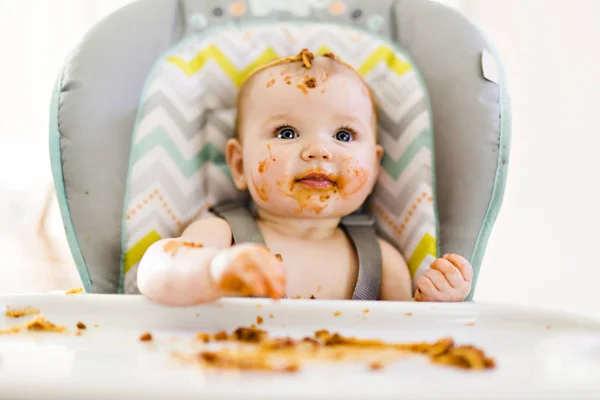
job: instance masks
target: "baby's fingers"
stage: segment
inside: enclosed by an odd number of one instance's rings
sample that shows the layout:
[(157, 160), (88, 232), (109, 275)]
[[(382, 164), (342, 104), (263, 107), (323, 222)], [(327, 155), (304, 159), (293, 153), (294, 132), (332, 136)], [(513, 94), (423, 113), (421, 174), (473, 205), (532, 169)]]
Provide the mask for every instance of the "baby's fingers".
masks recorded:
[(464, 279), (462, 274), (460, 270), (456, 267), (449, 261), (443, 258), (439, 258), (432, 263), (430, 267), (432, 270), (436, 270), (443, 274), (446, 279), (451, 287), (457, 288), (464, 284)]
[(417, 292), (414, 297), (418, 301), (436, 301), (438, 298), (440, 293), (433, 283), (430, 278), (425, 275), (419, 277), (416, 282)]
[(455, 254), (445, 254), (442, 258), (447, 260), (459, 269), (465, 281), (471, 281), (473, 277), (473, 270), (471, 264), (463, 257), (459, 255)]

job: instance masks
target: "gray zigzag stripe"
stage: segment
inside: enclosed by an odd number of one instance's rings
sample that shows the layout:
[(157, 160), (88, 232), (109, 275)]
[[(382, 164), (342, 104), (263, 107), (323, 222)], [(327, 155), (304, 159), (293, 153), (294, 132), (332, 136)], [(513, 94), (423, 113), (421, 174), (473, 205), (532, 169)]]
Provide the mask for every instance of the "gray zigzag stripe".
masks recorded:
[[(411, 221), (411, 227), (409, 230), (405, 230), (400, 238), (395, 232), (393, 228), (380, 218), (381, 221), (378, 223), (382, 226), (380, 229), (385, 231), (395, 241), (401, 241), (402, 243), (407, 245), (410, 244), (414, 237), (417, 233), (419, 228), (422, 228), (424, 223), (430, 222), (428, 216), (420, 214), (422, 215), (416, 216), (416, 224), (413, 225), (414, 221)], [(394, 222), (399, 226), (404, 223), (402, 221)], [(374, 214), (377, 215), (377, 213)]]
[(407, 239), (406, 243), (410, 243), (418, 233), (420, 229), (434, 223), (433, 217), (431, 217), (428, 215), (420, 214), (416, 222), (418, 223), (413, 223), (414, 221), (411, 222), (410, 228), (405, 233)]
[(382, 185), (378, 183), (376, 186), (374, 193), (374, 197), (388, 209), (394, 216), (399, 217), (402, 211), (397, 205), (404, 205), (409, 204), (412, 197), (420, 184), (424, 182), (430, 182), (431, 178), (431, 169), (423, 169), (412, 176), (398, 196), (395, 196)]
[[(132, 218), (130, 223), (128, 226), (128, 232), (138, 232), (141, 226), (149, 225), (148, 221), (152, 221), (153, 229), (163, 232), (168, 232), (172, 235), (179, 234), (175, 223), (170, 216), (161, 207), (160, 211), (155, 209), (138, 217)], [(183, 221), (184, 217), (177, 215), (178, 218)], [(127, 239), (128, 241), (132, 235), (128, 234)]]
[(401, 120), (396, 124), (383, 112), (380, 113), (379, 118), (380, 123), (392, 137), (396, 140), (404, 133), (410, 124), (422, 113), (427, 111), (427, 100), (423, 98), (411, 107)]
[[(207, 181), (211, 180), (211, 184), (218, 186), (219, 193), (229, 194), (236, 189), (231, 182), (226, 188), (224, 181), (230, 181), (224, 174), (221, 180), (214, 176), (217, 172), (206, 169), (200, 173), (200, 176), (195, 175), (193, 179), (199, 179), (189, 196), (183, 193), (174, 180), (170, 177), (162, 163), (156, 163), (133, 182), (131, 184), (131, 194), (143, 193), (160, 185), (169, 195), (169, 200), (175, 204), (171, 205), (179, 212), (184, 212), (192, 209), (199, 199), (204, 199), (209, 190)], [(217, 169), (216, 164), (211, 167)], [(200, 168), (212, 168), (204, 166)]]
[[(411, 228), (405, 231), (402, 235), (402, 239), (400, 239), (393, 229), (384, 221), (378, 222), (379, 227), (378, 231), (382, 233), (385, 239), (392, 242), (392, 243), (401, 242), (406, 245), (410, 244), (414, 240), (414, 236), (418, 234), (418, 230), (426, 224), (434, 223), (430, 216), (421, 214), (417, 218), (416, 223), (411, 223)], [(403, 245), (400, 251), (407, 252)], [(401, 220), (398, 224), (399, 225), (403, 224)], [(406, 257), (410, 255), (402, 254)], [(377, 215), (376, 211), (374, 214)]]
[[(180, 70), (171, 70), (168, 74), (164, 74), (161, 79), (169, 84), (170, 88), (187, 104), (202, 104), (202, 97), (210, 92), (214, 97), (218, 99), (219, 103), (225, 105), (233, 105), (232, 97), (234, 96), (237, 90), (227, 76), (228, 83), (224, 84), (221, 79), (213, 81), (219, 83), (218, 88), (211, 86), (212, 80), (207, 82), (203, 79), (205, 75), (214, 75), (214, 70), (221, 68), (213, 63), (209, 66), (206, 66), (192, 77), (189, 78), (185, 75), (182, 76)], [(201, 81), (203, 85), (208, 85), (202, 90), (198, 90)]]
[[(402, 83), (400, 87), (396, 85), (390, 86), (388, 76), (387, 74), (379, 74), (375, 75), (369, 74), (366, 78), (367, 83), (372, 87), (378, 89), (383, 92), (386, 92), (390, 90), (394, 90), (394, 96), (398, 98), (407, 98), (415, 92), (415, 91), (420, 89), (420, 86), (416, 79), (411, 79), (406, 81)], [(387, 93), (381, 93), (385, 95)]]
[[(231, 123), (217, 113), (212, 112), (207, 110), (189, 123), (179, 110), (160, 90), (147, 100), (144, 104), (144, 116), (148, 115), (156, 109), (163, 108), (165, 112), (172, 120), (186, 139), (191, 140), (201, 130), (205, 129), (206, 124), (209, 123), (215, 126), (222, 133), (231, 131)], [(213, 115), (208, 116), (209, 113)]]

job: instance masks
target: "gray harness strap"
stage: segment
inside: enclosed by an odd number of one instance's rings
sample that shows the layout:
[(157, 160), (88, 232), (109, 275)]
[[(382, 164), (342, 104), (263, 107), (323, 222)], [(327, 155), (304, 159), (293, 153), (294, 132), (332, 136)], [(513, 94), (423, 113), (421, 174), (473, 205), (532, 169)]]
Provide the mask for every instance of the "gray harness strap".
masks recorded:
[(382, 259), (381, 250), (374, 227), (375, 222), (373, 218), (363, 214), (344, 217), (341, 222), (341, 226), (353, 244), (358, 254), (359, 266), (359, 271), (356, 285), (352, 299), (355, 300), (379, 300), (382, 272)]
[(248, 242), (260, 244), (267, 246), (262, 235), (258, 228), (253, 216), (245, 204), (239, 203), (230, 203), (212, 207), (211, 211), (228, 222), (231, 229), (234, 242), (238, 244)]
[[(359, 263), (359, 272), (352, 300), (379, 300), (380, 294), (382, 262), (381, 250), (374, 227), (374, 219), (367, 215), (352, 215), (343, 218), (341, 222), (342, 228), (356, 249)], [(247, 242), (258, 243), (266, 246), (264, 239), (251, 213), (245, 204), (236, 203), (213, 206), (211, 211), (228, 222), (232, 232), (233, 239), (236, 244)]]

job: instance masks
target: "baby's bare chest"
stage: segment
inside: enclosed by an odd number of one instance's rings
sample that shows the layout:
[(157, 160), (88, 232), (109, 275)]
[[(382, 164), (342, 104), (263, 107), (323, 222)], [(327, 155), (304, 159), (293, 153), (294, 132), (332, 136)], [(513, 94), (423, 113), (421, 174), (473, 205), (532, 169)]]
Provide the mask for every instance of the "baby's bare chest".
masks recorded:
[(287, 275), (287, 297), (292, 298), (296, 297), (309, 298), (313, 296), (318, 299), (351, 299), (355, 287), (358, 273), (358, 262), (356, 253), (352, 244), (344, 234), (341, 232), (332, 238), (320, 241), (314, 241), (285, 238), (266, 234), (264, 239), (272, 252), (281, 254)]

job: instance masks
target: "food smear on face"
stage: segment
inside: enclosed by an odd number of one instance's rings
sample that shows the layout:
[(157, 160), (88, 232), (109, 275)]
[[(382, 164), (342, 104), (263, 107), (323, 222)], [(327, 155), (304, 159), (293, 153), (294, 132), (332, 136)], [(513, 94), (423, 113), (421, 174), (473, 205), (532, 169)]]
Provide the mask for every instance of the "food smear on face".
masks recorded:
[(354, 162), (351, 157), (347, 157), (342, 162), (343, 168), (343, 172), (339, 177), (337, 182), (341, 199), (348, 199), (358, 192), (368, 181), (369, 173), (367, 169)]
[(252, 183), (255, 190), (258, 196), (262, 201), (267, 202), (269, 199), (268, 192), (269, 186), (265, 180), (263, 180), (260, 186), (256, 183), (256, 182), (253, 177), (252, 179)]

